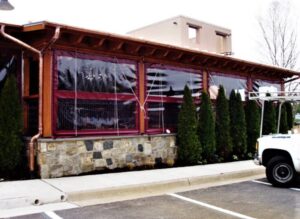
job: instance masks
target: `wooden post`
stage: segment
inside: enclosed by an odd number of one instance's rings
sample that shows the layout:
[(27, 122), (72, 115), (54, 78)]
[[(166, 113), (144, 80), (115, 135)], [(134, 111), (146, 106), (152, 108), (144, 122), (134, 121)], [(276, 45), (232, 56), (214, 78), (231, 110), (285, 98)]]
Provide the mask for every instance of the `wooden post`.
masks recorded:
[[(30, 88), (29, 90), (30, 82), (30, 64), (29, 59), (28, 57), (24, 57), (24, 71), (23, 92), (23, 97), (28, 97), (30, 94)], [(27, 131), (28, 129), (28, 107), (27, 102), (23, 100), (23, 119), (24, 131)]]
[(49, 51), (48, 52), (44, 54), (44, 55), (43, 78), (39, 80), (43, 80), (43, 119), (42, 117), (43, 123), (43, 134), (42, 132), (43, 137), (51, 137), (52, 135), (52, 53), (53, 52)]
[(144, 108), (140, 107), (143, 106), (144, 106), (145, 96), (145, 66), (142, 60), (138, 63), (139, 85), (139, 99), (141, 106), (139, 106), (139, 128), (140, 134), (146, 133), (145, 132), (145, 113)]
[(203, 78), (202, 79), (203, 91), (208, 92), (208, 71), (207, 70), (203, 70)]
[(253, 84), (252, 75), (250, 75), (247, 79), (247, 91), (250, 92), (252, 91)]

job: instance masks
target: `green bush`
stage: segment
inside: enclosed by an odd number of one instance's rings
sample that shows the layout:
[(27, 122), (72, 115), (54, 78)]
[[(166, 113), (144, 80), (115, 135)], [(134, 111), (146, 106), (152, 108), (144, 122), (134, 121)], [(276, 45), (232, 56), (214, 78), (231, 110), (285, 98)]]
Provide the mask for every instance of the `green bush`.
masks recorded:
[(200, 140), (202, 147), (203, 152), (202, 153), (203, 159), (210, 163), (214, 161), (214, 157), (216, 150), (215, 130), (215, 126), (212, 108), (211, 102), (210, 98), (206, 92), (202, 92), (201, 100), (202, 98), (199, 114), (199, 129), (198, 133), (200, 138)]
[(196, 110), (193, 101), (191, 92), (187, 86), (185, 86), (184, 91), (184, 97), (179, 114), (178, 121), (178, 161), (182, 164), (187, 165), (200, 163), (201, 159), (201, 155), (202, 151), (201, 146), (197, 132), (197, 123)]
[(249, 100), (246, 105), (245, 112), (246, 116), (247, 132), (247, 149), (248, 153), (252, 154), (252, 155), (256, 152), (256, 148), (255, 148), (258, 137), (259, 139), (260, 129), (260, 115), (259, 108), (257, 104), (254, 100)]
[[(289, 130), (288, 126), (287, 117), (286, 106), (287, 105), (283, 104), (281, 110), (280, 124), (279, 129), (279, 133), (285, 134), (288, 133), (288, 128)], [(279, 109), (279, 105), (277, 111), (277, 115), (278, 117)]]
[(230, 95), (229, 105), (230, 113), (230, 127), (232, 143), (233, 150), (233, 154), (237, 156), (239, 159), (244, 157), (246, 153), (247, 147), (246, 138), (247, 140), (246, 131), (246, 127), (245, 114), (242, 101), (241, 98), (240, 93), (236, 93), (233, 89)]
[[(265, 101), (264, 117), (263, 124), (263, 133), (264, 135), (268, 135), (276, 132), (276, 115), (275, 108), (272, 101)], [(266, 94), (269, 95), (270, 97), (270, 94)]]
[(8, 177), (12, 175), (14, 170), (20, 164), (21, 160), (22, 142), (21, 138), (22, 132), (22, 110), (18, 92), (16, 80), (14, 75), (10, 74), (6, 80), (5, 84), (0, 94), (0, 173), (2, 177)]
[(287, 103), (284, 103), (286, 109), (287, 117), (287, 121), (288, 129), (291, 130), (293, 128), (294, 122), (293, 107), (291, 103), (289, 102), (285, 102)]
[(228, 105), (228, 100), (226, 99), (225, 92), (223, 86), (220, 86), (219, 89), (218, 95), (216, 101), (216, 122), (215, 126), (216, 134), (216, 145), (217, 153), (219, 157), (220, 160), (224, 159), (225, 160), (229, 160), (232, 153), (232, 144), (230, 134), (230, 121)]

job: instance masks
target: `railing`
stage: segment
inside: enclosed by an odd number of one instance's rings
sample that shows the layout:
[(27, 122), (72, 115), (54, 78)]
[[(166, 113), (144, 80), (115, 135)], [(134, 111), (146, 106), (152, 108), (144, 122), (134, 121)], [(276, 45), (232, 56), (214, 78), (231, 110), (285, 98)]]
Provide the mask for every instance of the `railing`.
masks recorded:
[(289, 102), (300, 101), (300, 92), (293, 92), (279, 91), (277, 92), (249, 92), (248, 95), (249, 100), (255, 100), (260, 101), (262, 106), (261, 109), (261, 113), (260, 132), (260, 138), (262, 135), (263, 127), (264, 111), (265, 101), (277, 101), (281, 104), (279, 104), (279, 109), (277, 127), (277, 133), (279, 133), (280, 124), (281, 116), (281, 110), (283, 103), (288, 101)]

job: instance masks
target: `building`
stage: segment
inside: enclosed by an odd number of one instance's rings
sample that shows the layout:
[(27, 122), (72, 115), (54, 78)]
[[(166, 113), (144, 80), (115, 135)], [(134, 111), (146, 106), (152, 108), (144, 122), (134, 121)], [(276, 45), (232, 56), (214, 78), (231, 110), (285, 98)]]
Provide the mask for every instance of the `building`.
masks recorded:
[(156, 163), (173, 164), (176, 157), (176, 135), (177, 116), (182, 99), (184, 86), (188, 84), (192, 91), (195, 101), (199, 102), (201, 90), (211, 91), (211, 98), (217, 92), (216, 87), (222, 84), (228, 93), (233, 89), (244, 93), (267, 86), (283, 90), (284, 79), (300, 74), (298, 72), (271, 66), (241, 60), (223, 55), (201, 51), (194, 49), (143, 40), (131, 37), (89, 30), (48, 22), (40, 22), (20, 26), (1, 23), (0, 46), (0, 88), (8, 74), (16, 74), (18, 81), (18, 85), (24, 106), (24, 133), (27, 137), (31, 172), (37, 165), (41, 178), (75, 175), (96, 170), (148, 165), (152, 166)]
[(225, 28), (210, 24), (190, 18), (183, 16), (178, 16), (173, 18), (172, 18), (131, 31), (128, 34), (134, 37), (146, 39), (168, 44), (184, 47), (196, 49), (213, 53), (225, 54), (228, 55), (232, 54), (231, 37), (231, 30)]

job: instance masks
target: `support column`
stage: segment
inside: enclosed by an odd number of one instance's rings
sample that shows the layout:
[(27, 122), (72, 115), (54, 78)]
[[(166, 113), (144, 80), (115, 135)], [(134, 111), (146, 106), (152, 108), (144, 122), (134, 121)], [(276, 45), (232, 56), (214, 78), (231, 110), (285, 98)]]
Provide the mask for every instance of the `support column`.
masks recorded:
[[(25, 97), (29, 97), (30, 93), (29, 87), (30, 85), (30, 68), (29, 59), (28, 57), (24, 57), (23, 71), (24, 71), (23, 92), (23, 98)], [(28, 130), (28, 106), (25, 100), (23, 99), (22, 101), (24, 102), (23, 107), (23, 120), (24, 130)]]
[(208, 92), (208, 71), (207, 70), (203, 70), (203, 78), (202, 79), (203, 91)]
[(145, 76), (145, 66), (142, 60), (138, 64), (138, 70), (139, 78), (138, 76), (139, 82), (139, 100), (141, 105), (139, 108), (139, 130), (141, 134), (145, 133), (145, 112), (141, 106), (144, 106), (145, 96)]
[(51, 137), (52, 135), (52, 53), (53, 52), (49, 51), (48, 52), (44, 54), (43, 78), (39, 80), (43, 80), (43, 130), (43, 134), (42, 132), (43, 137)]

